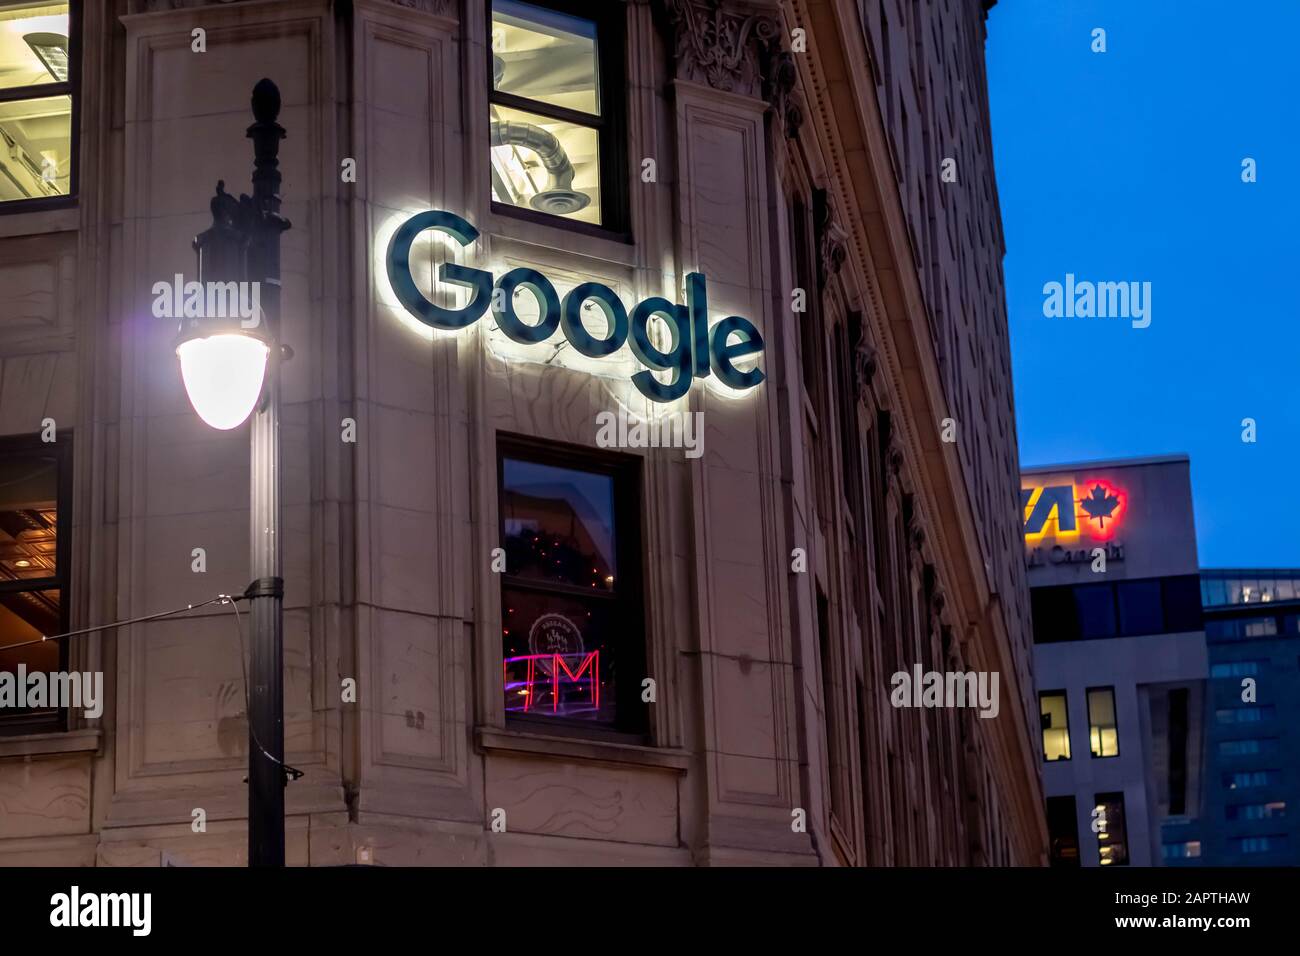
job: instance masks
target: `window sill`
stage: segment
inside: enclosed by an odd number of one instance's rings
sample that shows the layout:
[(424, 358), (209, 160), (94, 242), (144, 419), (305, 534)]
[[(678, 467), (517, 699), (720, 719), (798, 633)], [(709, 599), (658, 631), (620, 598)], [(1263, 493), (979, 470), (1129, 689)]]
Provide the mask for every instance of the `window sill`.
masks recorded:
[(77, 207), (75, 198), (58, 197), (48, 200), (24, 201), (0, 204), (0, 238), (6, 238), (74, 231), (80, 227), (80, 211)]
[(11, 736), (0, 736), (0, 759), (23, 756), (36, 756), (77, 753), (97, 753), (100, 749), (102, 731), (98, 729), (83, 729), (75, 731), (35, 733)]
[(476, 728), (475, 736), (478, 749), (486, 753), (506, 753), (568, 758), (592, 762), (653, 768), (685, 774), (690, 764), (690, 755), (684, 751), (651, 747), (597, 739), (562, 736), (483, 726)]

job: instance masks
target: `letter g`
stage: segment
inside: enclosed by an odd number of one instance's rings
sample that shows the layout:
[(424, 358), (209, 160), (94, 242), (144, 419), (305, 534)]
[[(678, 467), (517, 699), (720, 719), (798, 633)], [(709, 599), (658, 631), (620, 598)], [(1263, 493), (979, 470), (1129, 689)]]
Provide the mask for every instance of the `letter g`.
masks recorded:
[(493, 276), (488, 272), (450, 262), (441, 264), (438, 274), (442, 281), (471, 289), (474, 293), (466, 307), (456, 310), (444, 308), (428, 300), (417, 287), (411, 274), (410, 261), (411, 247), (417, 235), (428, 228), (451, 236), (462, 248), (475, 241), (480, 234), (470, 223), (450, 212), (434, 210), (415, 214), (398, 228), (390, 241), (386, 257), (388, 278), (395, 295), (404, 308), (422, 322), (436, 329), (455, 330), (469, 326), (483, 314), (489, 303)]

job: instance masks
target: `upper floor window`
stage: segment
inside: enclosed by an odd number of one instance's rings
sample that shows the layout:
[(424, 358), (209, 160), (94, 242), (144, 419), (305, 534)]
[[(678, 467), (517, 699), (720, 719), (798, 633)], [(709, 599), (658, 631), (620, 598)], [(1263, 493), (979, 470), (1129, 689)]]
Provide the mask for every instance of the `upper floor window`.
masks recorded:
[(1070, 747), (1066, 691), (1047, 691), (1040, 694), (1040, 715), (1044, 761), (1070, 760)]
[(11, 208), (7, 204), (28, 201), (56, 201), (75, 194), (74, 143), (74, 90), (76, 61), (70, 3), (33, 2), (29, 0), (0, 0), (0, 208)]
[(1087, 695), (1087, 704), (1090, 728), (1090, 749), (1093, 757), (1111, 757), (1119, 755), (1118, 737), (1114, 691), (1112, 687), (1088, 688)]
[(66, 590), (68, 555), (66, 534), (67, 486), (68, 471), (64, 462), (65, 439), (56, 446), (27, 439), (0, 441), (0, 680), (15, 690), (12, 701), (8, 694), (0, 693), (0, 726), (7, 730), (22, 726), (57, 724), (61, 712), (50, 707), (26, 705), (27, 693), (17, 694), (16, 689), (26, 675), (64, 671), (64, 641), (45, 641), (41, 638), (66, 631)]
[(641, 734), (646, 732), (646, 711), (641, 699), (646, 668), (640, 593), (638, 479), (635, 461), (593, 455), (521, 440), (504, 442), (500, 455), (500, 516), (505, 565), (502, 581), (503, 688), (506, 717), (513, 719), (538, 718), (549, 722)]
[(566, 2), (526, 3), (515, 0), (491, 0), (490, 176), (494, 208), (580, 223), (616, 231), (625, 230), (626, 180), (620, 92), (623, 88), (621, 4), (604, 4), (594, 20), (586, 6)]

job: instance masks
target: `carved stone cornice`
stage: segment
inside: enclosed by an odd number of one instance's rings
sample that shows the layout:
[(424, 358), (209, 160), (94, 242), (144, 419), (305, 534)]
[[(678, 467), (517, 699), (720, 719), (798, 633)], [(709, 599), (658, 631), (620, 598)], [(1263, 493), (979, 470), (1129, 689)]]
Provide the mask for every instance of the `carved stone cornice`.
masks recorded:
[(661, 0), (672, 35), (676, 75), (680, 78), (707, 85), (715, 89), (764, 99), (772, 105), (789, 136), (792, 124), (796, 131), (802, 120), (802, 111), (790, 99), (797, 80), (797, 71), (791, 54), (783, 49), (781, 23), (776, 15), (722, 0)]

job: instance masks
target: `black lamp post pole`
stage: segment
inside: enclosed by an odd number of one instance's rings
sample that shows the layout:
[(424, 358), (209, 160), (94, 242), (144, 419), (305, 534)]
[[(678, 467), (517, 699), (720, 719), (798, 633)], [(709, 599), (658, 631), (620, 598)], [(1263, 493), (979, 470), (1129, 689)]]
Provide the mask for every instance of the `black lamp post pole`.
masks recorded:
[(246, 131), (254, 146), (253, 196), (232, 197), (220, 181), (211, 204), (214, 225), (194, 239), (200, 282), (256, 282), (261, 310), (254, 328), (234, 328), (229, 315), (182, 320), (182, 336), (229, 333), (259, 336), (269, 348), (262, 393), (250, 419), (251, 471), (250, 531), (252, 580), (241, 599), (249, 601), (251, 640), (249, 683), (249, 866), (283, 866), (285, 858), (284, 809), (287, 775), (302, 775), (284, 764), (283, 699), (283, 587), (280, 542), (281, 521), (279, 431), (281, 345), (280, 338), (280, 238), (291, 225), (280, 213), (278, 150), (286, 131), (276, 122), (281, 106), (279, 90), (268, 78), (255, 84), (251, 102), (255, 121)]
[(278, 149), (286, 131), (276, 122), (281, 106), (279, 90), (269, 79), (261, 79), (252, 90), (252, 110), (256, 121), (246, 131), (254, 146), (253, 195), (249, 217), (248, 278), (260, 283), (260, 299), (270, 341), (264, 396), (251, 417), (251, 583), (247, 592), (250, 608), (251, 646), (250, 663), (249, 862), (249, 866), (283, 866), (285, 861), (285, 787), (283, 707), (283, 582), (282, 578), (279, 415), (280, 407), (280, 237), (290, 224), (280, 214)]

